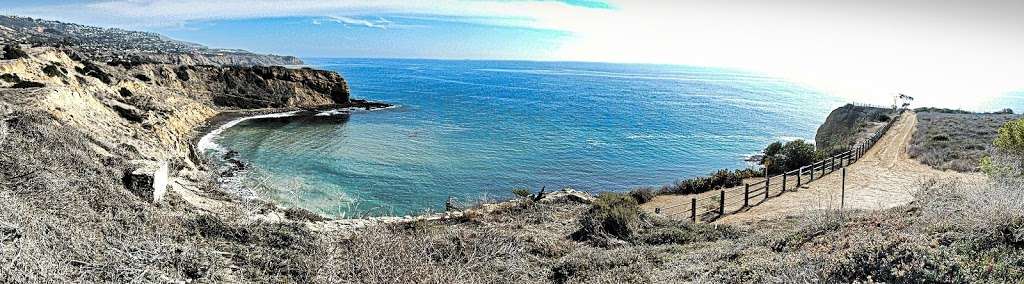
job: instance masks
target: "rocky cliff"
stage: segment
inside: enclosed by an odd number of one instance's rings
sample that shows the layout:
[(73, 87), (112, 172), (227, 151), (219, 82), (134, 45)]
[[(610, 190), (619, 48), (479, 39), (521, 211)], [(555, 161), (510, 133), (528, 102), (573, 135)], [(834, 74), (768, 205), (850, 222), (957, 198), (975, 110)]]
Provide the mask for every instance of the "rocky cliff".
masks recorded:
[(816, 148), (823, 151), (829, 152), (843, 150), (852, 146), (889, 120), (893, 115), (893, 109), (862, 106), (858, 106), (851, 104), (847, 104), (832, 111), (821, 126), (817, 130), (815, 137)]
[(312, 107), (349, 104), (349, 89), (344, 79), (334, 72), (309, 69), (290, 69), (282, 67), (243, 66), (179, 65), (152, 63), (98, 62), (83, 58), (72, 49), (48, 47), (6, 46), (0, 57), (0, 100), (15, 109), (43, 110), (57, 123), (79, 129), (87, 136), (97, 151), (124, 159), (172, 160), (177, 167), (193, 167), (189, 160), (191, 131), (220, 111), (257, 108)]

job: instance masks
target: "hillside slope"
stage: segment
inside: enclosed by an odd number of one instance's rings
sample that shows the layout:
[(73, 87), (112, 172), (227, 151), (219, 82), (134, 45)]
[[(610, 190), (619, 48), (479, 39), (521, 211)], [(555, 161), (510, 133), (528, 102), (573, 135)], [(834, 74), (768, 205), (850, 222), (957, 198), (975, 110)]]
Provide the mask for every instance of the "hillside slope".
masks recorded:
[(154, 33), (108, 28), (103, 28), (23, 17), (0, 15), (0, 44), (27, 44), (37, 46), (61, 46), (73, 48), (89, 59), (97, 61), (110, 61), (114, 60), (185, 65), (220, 65), (241, 66), (302, 65), (303, 61), (293, 56), (286, 56), (257, 54), (242, 50), (220, 49), (211, 48), (198, 44), (170, 39), (164, 36)]
[(828, 153), (845, 151), (869, 135), (891, 118), (894, 114), (892, 109), (887, 109), (872, 107), (858, 106), (851, 104), (847, 104), (832, 111), (816, 132), (815, 139), (816, 148)]

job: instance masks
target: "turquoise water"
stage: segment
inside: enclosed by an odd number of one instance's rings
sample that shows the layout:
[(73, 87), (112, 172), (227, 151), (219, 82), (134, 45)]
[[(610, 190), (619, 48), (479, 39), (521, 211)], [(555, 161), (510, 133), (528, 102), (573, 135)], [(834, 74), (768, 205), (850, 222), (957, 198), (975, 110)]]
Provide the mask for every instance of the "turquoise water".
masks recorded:
[(463, 201), (510, 198), (512, 188), (555, 189), (566, 187), (589, 191), (622, 191), (639, 186), (660, 185), (710, 172), (715, 169), (747, 167), (742, 157), (755, 153), (774, 140), (813, 139), (815, 129), (842, 100), (776, 79), (732, 70), (700, 67), (547, 62), (395, 60), (371, 59), (309, 59), (309, 64), (339, 72), (348, 80), (354, 97), (398, 104), (395, 109), (356, 113), (329, 121), (306, 119), (249, 120), (227, 130), (217, 139), (219, 144), (239, 152), (242, 158), (256, 167), (262, 182), (277, 190), (264, 193), (281, 202), (333, 215), (357, 215), (408, 214), (441, 209), (449, 195)]

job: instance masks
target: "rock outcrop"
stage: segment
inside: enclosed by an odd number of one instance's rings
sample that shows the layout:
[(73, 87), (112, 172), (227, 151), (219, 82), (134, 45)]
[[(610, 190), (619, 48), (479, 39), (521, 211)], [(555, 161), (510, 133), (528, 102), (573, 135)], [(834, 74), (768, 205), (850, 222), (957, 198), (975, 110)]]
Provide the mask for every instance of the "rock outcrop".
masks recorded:
[(160, 202), (166, 193), (169, 179), (169, 169), (167, 161), (159, 161), (161, 162), (141, 160), (131, 162), (132, 167), (124, 174), (123, 182), (128, 190), (135, 194), (144, 200), (150, 202)]
[(815, 136), (815, 143), (817, 149), (828, 152), (843, 150), (855, 144), (866, 135), (889, 120), (894, 114), (892, 109), (862, 106), (858, 106), (851, 104), (847, 104), (832, 111), (821, 126), (818, 129)]
[[(192, 142), (193, 130), (221, 111), (266, 108), (310, 108), (347, 105), (351, 102), (347, 82), (337, 73), (319, 70), (256, 66), (179, 65), (156, 63), (97, 62), (79, 56), (75, 49), (64, 47), (34, 47), (19, 45), (7, 48), (25, 53), (13, 59), (0, 60), (0, 103), (14, 107), (16, 111), (45, 112), (54, 123), (75, 129), (87, 137), (87, 147), (106, 157), (109, 165), (127, 165), (122, 181), (126, 189), (146, 201), (159, 202), (166, 188), (167, 174), (174, 176), (179, 170), (200, 168)], [(167, 161), (167, 166), (140, 165), (134, 160)]]

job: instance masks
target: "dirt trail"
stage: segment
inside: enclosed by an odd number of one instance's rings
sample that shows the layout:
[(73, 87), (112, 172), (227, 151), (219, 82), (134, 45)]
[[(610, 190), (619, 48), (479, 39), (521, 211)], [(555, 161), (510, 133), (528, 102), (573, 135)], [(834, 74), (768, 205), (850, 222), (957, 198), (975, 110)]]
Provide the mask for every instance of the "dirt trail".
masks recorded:
[[(908, 203), (913, 199), (912, 194), (922, 182), (932, 179), (958, 178), (963, 179), (984, 179), (984, 175), (959, 173), (950, 171), (939, 171), (911, 159), (906, 151), (916, 126), (916, 114), (907, 111), (863, 158), (847, 168), (845, 209), (884, 209)], [(788, 191), (781, 194), (781, 180), (774, 181), (769, 191), (770, 199), (758, 198), (750, 200), (752, 207), (742, 208), (741, 204), (726, 207), (727, 211), (736, 213), (724, 216), (715, 222), (728, 223), (741, 223), (779, 217), (811, 210), (840, 208), (841, 190), (841, 171), (837, 170), (797, 189), (792, 188), (796, 178), (790, 178)], [(653, 212), (655, 207), (667, 207), (673, 204), (688, 204), (691, 197), (703, 198), (719, 192), (715, 191), (695, 196), (660, 196), (643, 207)], [(688, 218), (689, 205), (663, 211), (670, 215), (677, 211), (686, 213), (672, 217)], [(731, 199), (728, 195), (738, 195), (737, 199), (742, 201), (743, 188), (727, 190), (727, 200)]]

